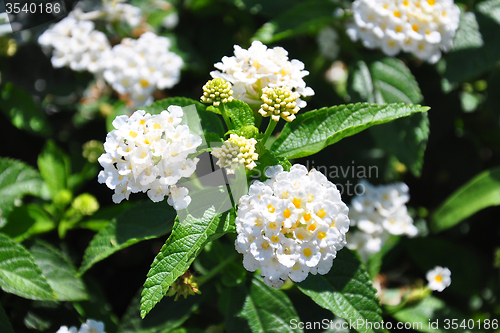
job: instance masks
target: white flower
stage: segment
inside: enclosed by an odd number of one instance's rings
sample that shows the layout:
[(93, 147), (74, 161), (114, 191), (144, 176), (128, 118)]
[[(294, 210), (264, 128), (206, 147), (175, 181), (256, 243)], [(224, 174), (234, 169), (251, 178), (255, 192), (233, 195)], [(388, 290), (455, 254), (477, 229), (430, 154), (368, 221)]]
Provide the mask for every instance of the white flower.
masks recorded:
[(105, 65), (104, 78), (119, 94), (128, 95), (132, 102), (137, 106), (150, 104), (153, 100), (152, 95), (156, 89), (162, 89), (171, 88), (180, 81), (180, 70), (184, 64), (182, 58), (169, 50), (171, 44), (169, 38), (158, 36), (151, 32), (146, 32), (138, 39), (124, 38), (121, 43), (116, 45), (109, 51), (103, 54), (100, 61)]
[(248, 139), (242, 136), (239, 136), (235, 134), (231, 134), (229, 139), (223, 143), (222, 147), (213, 148), (212, 155), (218, 158), (217, 165), (222, 168), (228, 168), (227, 174), (234, 174), (237, 167), (242, 163), (247, 169), (252, 170), (256, 165), (255, 161), (258, 159), (258, 155), (255, 151), (255, 146), (257, 142), (254, 138)]
[(236, 225), (238, 235), (235, 244), (237, 251), (243, 254), (243, 263), (245, 268), (251, 272), (261, 268), (261, 273), (267, 285), (279, 288), (288, 277), (295, 282), (303, 281), (309, 273), (316, 274), (326, 274), (332, 266), (337, 251), (345, 246), (345, 235), (349, 228), (348, 208), (341, 200), (339, 190), (321, 174), (314, 169), (309, 172), (304, 166), (295, 164), (288, 173), (280, 166), (268, 167), (265, 175), (271, 178), (264, 183), (257, 181), (250, 186), (248, 195), (241, 197), (238, 207), (238, 214)]
[(318, 35), (316, 40), (319, 47), (320, 53), (325, 57), (329, 59), (333, 60), (337, 58), (340, 50), (340, 46), (338, 45), (338, 41), (339, 37), (337, 32), (334, 28), (328, 27), (323, 28)]
[(57, 332), (55, 333), (78, 333), (77, 328), (73, 326), (69, 328), (66, 326), (61, 326)]
[(44, 32), (38, 39), (39, 44), (47, 48), (53, 48), (52, 65), (57, 68), (67, 66), (76, 71), (88, 71), (94, 73), (101, 73), (103, 69), (102, 64), (100, 60), (103, 53), (111, 48), (105, 34), (94, 29), (94, 23), (90, 21), (81, 21), (77, 19), (77, 15), (72, 12), (65, 18)]
[(140, 8), (129, 4), (119, 3), (122, 1), (112, 0), (108, 0), (103, 3), (102, 11), (103, 11), (107, 20), (113, 22), (117, 21), (126, 22), (129, 26), (133, 28), (139, 25), (142, 19), (141, 14), (142, 14)]
[(365, 262), (369, 255), (379, 252), (383, 245), (390, 235), (406, 235), (413, 238), (418, 232), (417, 228), (413, 225), (413, 220), (408, 213), (405, 203), (409, 201), (409, 189), (407, 185), (403, 183), (398, 183), (381, 186), (374, 186), (363, 180), (360, 183), (364, 190), (363, 194), (357, 196), (352, 199), (349, 217), (352, 225), (357, 227), (359, 231), (351, 232), (348, 236), (347, 241), (349, 249), (356, 249)]
[(447, 51), (451, 48), (454, 35), (458, 27), (460, 12), (459, 7), (451, 0), (355, 0), (352, 5), (354, 22), (348, 26), (347, 33), (354, 41), (361, 40), (364, 46), (368, 48), (381, 48), (386, 55), (393, 56), (402, 51), (411, 52), (417, 57), (430, 63), (435, 63), (441, 58), (441, 51)]
[(125, 115), (116, 117), (112, 124), (116, 128), (108, 134), (104, 145), (105, 153), (98, 158), (98, 162), (104, 169), (99, 173), (98, 178), (99, 183), (105, 183), (110, 189), (114, 189), (113, 200), (116, 204), (129, 197), (130, 193), (147, 192), (148, 197), (154, 202), (162, 201), (168, 195), (168, 203), (178, 210), (186, 208), (191, 200), (185, 187), (177, 188), (176, 183), (183, 177), (189, 177), (194, 173), (198, 159), (189, 159), (188, 155), (195, 152), (197, 147), (202, 143), (201, 137), (195, 134), (190, 133), (189, 127), (180, 124), (183, 113), (182, 108), (178, 106), (170, 106), (158, 115), (151, 115), (142, 110), (136, 111), (130, 118)]
[(428, 287), (432, 290), (439, 291), (437, 292), (442, 292), (446, 287), (450, 286), (451, 282), (451, 272), (448, 268), (444, 267), (436, 266), (435, 268), (427, 272), (426, 277), (428, 281)]
[[(288, 52), (284, 49), (280, 47), (269, 49), (259, 41), (254, 41), (248, 50), (244, 49), (237, 45), (234, 46), (234, 57), (223, 57), (221, 62), (214, 65), (219, 71), (214, 71), (210, 73), (213, 78), (222, 78), (233, 84), (234, 98), (245, 101), (250, 104), (261, 104), (262, 89), (266, 87), (286, 87), (304, 97), (314, 95), (314, 91), (310, 87), (306, 87), (303, 77), (310, 73), (304, 70), (304, 64), (300, 61), (295, 59), (288, 61)], [(303, 107), (307, 104), (299, 99), (297, 103), (299, 107)]]
[(91, 319), (87, 319), (87, 321), (81, 325), (79, 332), (80, 333), (106, 333), (104, 330), (104, 323), (96, 321)]

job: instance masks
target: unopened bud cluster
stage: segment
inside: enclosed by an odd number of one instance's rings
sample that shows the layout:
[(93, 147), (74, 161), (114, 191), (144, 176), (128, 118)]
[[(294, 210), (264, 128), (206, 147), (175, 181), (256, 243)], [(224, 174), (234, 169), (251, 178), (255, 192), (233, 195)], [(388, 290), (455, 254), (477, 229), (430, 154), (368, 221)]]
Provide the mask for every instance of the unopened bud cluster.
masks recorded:
[(289, 122), (295, 119), (295, 115), (300, 109), (297, 105), (296, 100), (301, 96), (297, 93), (292, 91), (286, 87), (275, 87), (273, 88), (267, 87), (262, 90), (263, 91), (261, 98), (264, 103), (259, 111), (262, 116), (267, 117), (271, 116), (273, 121), (279, 121), (280, 117)]
[(166, 295), (169, 296), (175, 296), (175, 300), (178, 300), (179, 295), (183, 295), (185, 299), (188, 295), (201, 294), (201, 292), (199, 291), (197, 282), (194, 276), (188, 270), (171, 285)]
[(209, 81), (203, 86), (203, 95), (200, 100), (204, 103), (211, 103), (215, 106), (219, 106), (221, 102), (222, 103), (232, 102), (233, 98), (233, 92), (231, 88), (231, 84), (223, 79), (221, 78), (217, 78)]
[(255, 146), (257, 142), (254, 138), (248, 139), (242, 136), (239, 136), (235, 134), (231, 134), (229, 140), (224, 142), (223, 146), (212, 149), (212, 155), (219, 159), (217, 165), (222, 168), (228, 167), (227, 174), (234, 174), (235, 170), (240, 164), (244, 164), (247, 169), (251, 170), (257, 165), (254, 161), (258, 159), (258, 155), (255, 151)]

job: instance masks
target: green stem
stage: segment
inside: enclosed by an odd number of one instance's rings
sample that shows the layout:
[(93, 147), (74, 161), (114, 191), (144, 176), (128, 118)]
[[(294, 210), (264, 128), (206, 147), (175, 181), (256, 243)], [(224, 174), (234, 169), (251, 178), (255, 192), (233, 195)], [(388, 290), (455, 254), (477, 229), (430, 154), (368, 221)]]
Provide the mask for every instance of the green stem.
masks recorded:
[(226, 259), (211, 270), (206, 274), (198, 278), (198, 287), (205, 283), (212, 278), (224, 268), (229, 264), (236, 259), (237, 255), (235, 252), (234, 254)]
[(264, 146), (267, 140), (268, 140), (276, 126), (278, 122), (279, 121), (275, 121), (271, 118), (270, 118), (268, 126), (266, 130), (263, 138), (261, 141), (262, 146)]
[(224, 103), (221, 103), (218, 107), (225, 122), (228, 129), (228, 131), (233, 129), (233, 127), (226, 110)]

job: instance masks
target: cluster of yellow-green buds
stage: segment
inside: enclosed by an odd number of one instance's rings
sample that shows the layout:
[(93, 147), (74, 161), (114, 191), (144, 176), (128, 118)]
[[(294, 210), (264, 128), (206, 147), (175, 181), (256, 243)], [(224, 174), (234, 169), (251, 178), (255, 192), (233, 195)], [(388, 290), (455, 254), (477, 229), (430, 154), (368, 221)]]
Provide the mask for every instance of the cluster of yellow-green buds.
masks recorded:
[(300, 109), (297, 105), (296, 100), (301, 96), (296, 92), (291, 91), (288, 87), (266, 87), (262, 89), (262, 94), (261, 99), (265, 102), (261, 106), (259, 112), (263, 117), (267, 117), (271, 116), (272, 120), (279, 121), (280, 117), (289, 122), (293, 121), (295, 119), (295, 115)]
[(221, 147), (212, 149), (212, 155), (218, 158), (217, 165), (222, 168), (228, 167), (227, 174), (234, 174), (237, 167), (242, 163), (247, 169), (252, 170), (256, 165), (255, 161), (258, 159), (258, 155), (255, 151), (255, 146), (257, 142), (254, 138), (247, 139), (243, 136), (239, 136), (235, 134), (231, 134), (229, 139), (223, 143)]
[(178, 299), (179, 295), (183, 295), (185, 299), (189, 295), (201, 294), (198, 288), (198, 284), (195, 277), (191, 273), (188, 269), (182, 276), (181, 276), (174, 281), (174, 283), (170, 286), (168, 291), (166, 295), (169, 296), (175, 296), (175, 301)]
[(230, 102), (234, 99), (232, 98), (233, 92), (231, 88), (231, 84), (223, 79), (221, 78), (217, 78), (209, 81), (203, 86), (203, 96), (201, 96), (201, 102), (206, 103), (212, 103), (217, 108), (221, 103), (225, 103)]
[(16, 53), (17, 49), (17, 45), (14, 39), (13, 39), (6, 37), (0, 37), (0, 56), (5, 56), (9, 57), (14, 55)]
[(96, 198), (92, 195), (88, 193), (84, 193), (82, 194), (81, 194), (75, 198), (72, 204), (72, 208), (74, 209), (78, 212), (83, 215), (91, 215), (96, 212), (99, 208), (99, 203)]

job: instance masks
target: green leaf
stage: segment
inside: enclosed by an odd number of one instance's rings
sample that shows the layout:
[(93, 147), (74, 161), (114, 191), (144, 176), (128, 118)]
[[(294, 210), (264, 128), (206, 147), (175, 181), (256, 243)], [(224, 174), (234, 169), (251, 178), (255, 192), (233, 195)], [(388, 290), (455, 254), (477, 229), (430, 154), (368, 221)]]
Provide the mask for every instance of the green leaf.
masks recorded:
[(298, 322), (300, 320), (291, 302), (284, 292), (275, 289), (266, 285), (260, 276), (254, 276), (254, 278), (248, 292), (241, 311), (237, 316), (247, 319), (248, 324), (253, 332), (302, 332), (301, 328), (297, 330), (291, 328), (290, 323), (294, 318)]
[(4, 310), (2, 306), (0, 304), (0, 331), (4, 333), (14, 333), (14, 331)]
[(54, 198), (60, 190), (67, 189), (69, 176), (71, 167), (69, 157), (57, 146), (53, 140), (49, 140), (38, 157), (38, 166), (41, 175), (48, 187), (51, 198)]
[(500, 64), (500, 45), (498, 42), (498, 36), (500, 33), (500, 0), (490, 0), (481, 2), (476, 6), (473, 13), (462, 13), (460, 21), (460, 25), (454, 40), (454, 47), (452, 51), (446, 55), (446, 68), (443, 76), (450, 82), (458, 83), (471, 80), (491, 70)]
[(268, 166), (281, 165), (285, 171), (289, 171), (292, 165), (287, 158), (277, 156), (272, 150), (264, 149), (259, 143), (257, 146), (257, 152), (259, 155), (258, 159), (256, 162), (256, 167), (252, 171), (252, 173), (257, 173), (262, 181), (268, 178), (265, 175), (265, 170)]
[(38, 171), (20, 161), (7, 158), (0, 158), (0, 217), (7, 215), (14, 206), (15, 200), (20, 199), (26, 194), (35, 195), (39, 195), (43, 182)]
[(7, 81), (1, 93), (0, 108), (3, 112), (11, 121), (14, 126), (18, 128), (34, 134), (46, 137), (52, 135), (52, 130), (45, 114), (38, 108), (29, 94), (22, 89)]
[(0, 230), (3, 233), (19, 242), (23, 241), (33, 235), (50, 231), (56, 227), (56, 224), (44, 209), (35, 204), (27, 204), (14, 208), (7, 217), (7, 223)]
[[(423, 97), (417, 82), (408, 68), (401, 60), (394, 58), (383, 58), (367, 62), (359, 60), (355, 68), (352, 81), (352, 88), (355, 92), (351, 97), (356, 101), (364, 101), (381, 104), (388, 103), (399, 103), (416, 104), (422, 102)], [(371, 132), (379, 146), (383, 147), (385, 151), (393, 155), (410, 169), (415, 176), (419, 176), (423, 163), (423, 159), (429, 133), (429, 126), (427, 114), (417, 114), (410, 117), (371, 128)]]
[[(398, 321), (411, 324), (412, 329), (422, 332), (436, 333), (443, 332), (477, 332), (481, 330), (474, 329), (470, 326), (471, 329), (464, 330), (460, 325), (464, 320), (467, 327), (467, 322), (470, 318), (449, 306), (443, 301), (438, 298), (431, 296), (429, 296), (416, 305), (405, 308), (391, 315), (398, 320)], [(451, 325), (456, 322), (456, 324), (451, 331)], [(446, 322), (449, 325), (449, 329), (445, 329)]]
[(277, 140), (272, 145), (271, 150), (279, 156), (290, 158), (296, 158), (308, 156), (318, 152), (327, 146), (335, 143), (346, 137), (353, 135), (371, 126), (384, 123), (419, 112), (425, 112), (430, 108), (418, 105), (395, 104), (377, 105), (362, 103), (342, 105), (310, 111), (298, 116), (294, 121), (286, 124)]
[(88, 299), (88, 295), (84, 284), (81, 279), (76, 277), (76, 269), (68, 258), (60, 251), (47, 243), (39, 241), (34, 245), (30, 249), (36, 263), (41, 270), (51, 288), (54, 290), (59, 300), (68, 301), (79, 301)]
[[(190, 129), (191, 133), (198, 134), (203, 138), (203, 134), (210, 132), (216, 133), (220, 136), (223, 136), (224, 132), (224, 128), (219, 117), (215, 114), (206, 110), (206, 106), (199, 102), (188, 98), (180, 97), (173, 97), (157, 101), (150, 105), (144, 108), (145, 111), (152, 114), (159, 114), (162, 110), (167, 110), (170, 105), (175, 105), (184, 107), (195, 106), (192, 113), (190, 108), (184, 109), (184, 115), (181, 124), (188, 125)], [(193, 112), (195, 108), (196, 112)]]
[(451, 196), (447, 198), (443, 204), (439, 206), (432, 216), (430, 225), (433, 232), (439, 232), (445, 230), (454, 226), (475, 213), (487, 207), (500, 205), (500, 166), (483, 172), (478, 175), (454, 192)]
[[(331, 270), (325, 275), (310, 275), (302, 282), (297, 284), (300, 290), (311, 298), (315, 302), (322, 307), (331, 311), (335, 315), (344, 319), (355, 322), (358, 320), (371, 322), (373, 323), (382, 321), (380, 304), (375, 290), (367, 273), (358, 258), (349, 249), (343, 249), (338, 253)], [(364, 326), (357, 326), (358, 332), (376, 332), (373, 330)]]
[(228, 103), (223, 104), (228, 114), (231, 119), (235, 129), (237, 130), (247, 126), (255, 126), (255, 120), (254, 115), (252, 110), (248, 104), (242, 101), (234, 99), (234, 100)]
[(173, 297), (168, 297), (163, 299), (150, 313), (145, 319), (141, 319), (140, 310), (140, 295), (134, 298), (129, 306), (121, 322), (118, 333), (153, 333), (170, 332), (184, 323), (190, 316), (193, 312), (197, 310), (204, 298), (204, 294), (189, 296), (187, 298), (181, 297), (175, 302)]
[(82, 264), (78, 273), (81, 275), (96, 263), (108, 257), (114, 253), (122, 249), (144, 240), (160, 237), (171, 231), (172, 225), (171, 221), (176, 215), (175, 211), (165, 200), (159, 203), (155, 203), (148, 201), (137, 204), (116, 214), (105, 228), (96, 234), (85, 251)]
[(302, 34), (315, 34), (326, 25), (337, 20), (332, 14), (339, 5), (334, 2), (326, 0), (310, 0), (306, 2), (299, 3), (284, 13), (278, 16), (272, 21), (267, 23), (258, 30), (253, 38), (261, 41), (265, 43), (272, 43), (286, 38), (295, 37)]
[(3, 234), (0, 234), (0, 286), (5, 292), (12, 293), (25, 298), (36, 300), (55, 300), (56, 296), (38, 266), (36, 265), (35, 260), (31, 254), (26, 248)]
[(229, 229), (230, 221), (227, 217), (231, 215), (226, 213), (220, 215), (214, 206), (205, 211), (202, 217), (196, 218), (190, 215), (181, 223), (177, 220), (170, 236), (154, 260), (144, 285), (141, 302), (141, 316), (143, 319), (164, 296), (168, 290), (169, 286), (188, 269), (192, 262), (207, 243), (222, 236)]

